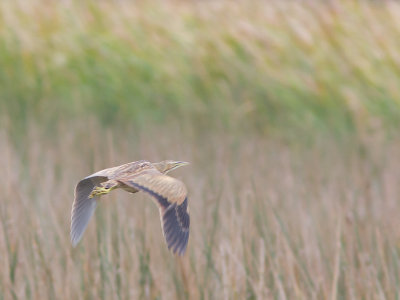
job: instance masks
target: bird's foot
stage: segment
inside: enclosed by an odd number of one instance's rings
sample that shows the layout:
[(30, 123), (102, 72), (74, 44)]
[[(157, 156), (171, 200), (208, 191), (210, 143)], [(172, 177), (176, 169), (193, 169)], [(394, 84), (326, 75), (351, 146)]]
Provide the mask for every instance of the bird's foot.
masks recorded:
[(92, 192), (90, 193), (89, 198), (94, 198), (96, 196), (105, 195), (103, 194), (107, 194), (113, 189), (109, 188), (108, 188), (96, 186), (97, 187), (93, 188)]

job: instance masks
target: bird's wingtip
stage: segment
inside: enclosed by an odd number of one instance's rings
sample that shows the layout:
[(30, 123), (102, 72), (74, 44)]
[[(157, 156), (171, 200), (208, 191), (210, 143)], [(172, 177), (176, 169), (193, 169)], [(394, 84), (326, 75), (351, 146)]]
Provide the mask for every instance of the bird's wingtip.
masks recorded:
[(71, 233), (71, 243), (73, 248), (75, 248), (79, 242), (81, 238), (80, 236), (77, 236)]

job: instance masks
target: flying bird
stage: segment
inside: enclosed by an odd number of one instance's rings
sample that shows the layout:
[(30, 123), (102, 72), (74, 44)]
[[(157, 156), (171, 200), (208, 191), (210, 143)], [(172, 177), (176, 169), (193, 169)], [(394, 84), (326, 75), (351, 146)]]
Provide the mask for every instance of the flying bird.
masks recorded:
[(131, 193), (142, 191), (153, 197), (159, 207), (161, 223), (165, 239), (168, 247), (174, 254), (183, 255), (186, 250), (188, 242), (190, 221), (187, 194), (187, 190), (183, 182), (165, 174), (177, 168), (188, 164), (188, 162), (167, 160), (157, 163), (151, 163), (147, 161), (141, 160), (102, 170), (86, 177), (77, 183), (75, 190), (75, 198), (72, 206), (71, 221), (71, 241), (74, 248), (81, 239), (90, 219), (92, 216), (96, 207), (100, 196), (107, 194), (116, 188), (121, 188)]

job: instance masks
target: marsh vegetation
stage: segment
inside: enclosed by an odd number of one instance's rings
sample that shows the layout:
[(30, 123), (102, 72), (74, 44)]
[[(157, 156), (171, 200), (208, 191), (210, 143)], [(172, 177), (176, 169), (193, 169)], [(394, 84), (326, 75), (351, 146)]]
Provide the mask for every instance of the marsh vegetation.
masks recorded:
[[(102, 1), (64, 2), (35, 1), (30, 4), (5, 1), (0, 4), (0, 299), (395, 299), (399, 297), (400, 215), (399, 183), (400, 173), (400, 143), (398, 131), (400, 88), (399, 72), (400, 6), (397, 2), (332, 1), (328, 4), (317, 2), (250, 1), (184, 2), (177, 1), (155, 2)], [(117, 191), (103, 198), (83, 239), (76, 248), (72, 248), (69, 237), (70, 214), (75, 184), (82, 178), (100, 169), (140, 159), (154, 161), (177, 159), (191, 162), (190, 166), (177, 170), (173, 175), (186, 183), (190, 194), (191, 232), (187, 254), (182, 260), (172, 256), (164, 245), (157, 207), (146, 195), (132, 195)]]

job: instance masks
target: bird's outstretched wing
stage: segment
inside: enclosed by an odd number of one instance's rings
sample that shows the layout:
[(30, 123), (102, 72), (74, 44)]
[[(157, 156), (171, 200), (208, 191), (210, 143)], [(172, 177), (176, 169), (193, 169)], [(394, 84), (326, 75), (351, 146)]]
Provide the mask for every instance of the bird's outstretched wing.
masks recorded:
[(95, 186), (99, 186), (100, 183), (109, 180), (108, 176), (114, 168), (108, 168), (110, 169), (105, 169), (88, 176), (80, 181), (77, 185), (75, 189), (75, 196), (74, 201), (72, 206), (71, 221), (71, 229), (70, 233), (72, 245), (75, 247), (82, 237), (85, 230), (94, 212), (97, 205), (97, 201), (99, 197), (88, 198), (89, 196)]
[(187, 192), (185, 185), (179, 180), (163, 174), (155, 170), (147, 170), (144, 172), (118, 179), (121, 183), (145, 192), (154, 197), (160, 208), (160, 217), (164, 235), (168, 248), (174, 253), (181, 255), (185, 253), (187, 247), (189, 236), (189, 231), (190, 221), (188, 205)]

